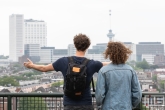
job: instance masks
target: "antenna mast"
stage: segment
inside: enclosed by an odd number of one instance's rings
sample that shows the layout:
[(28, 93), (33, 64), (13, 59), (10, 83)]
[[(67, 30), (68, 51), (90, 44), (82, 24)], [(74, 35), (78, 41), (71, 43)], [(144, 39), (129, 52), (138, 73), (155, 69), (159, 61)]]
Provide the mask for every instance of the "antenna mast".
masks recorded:
[(107, 35), (107, 36), (109, 39), (109, 41), (113, 41), (115, 35), (112, 33), (111, 26), (111, 10), (109, 10), (110, 20), (110, 29)]
[(111, 29), (111, 10), (109, 10), (110, 22), (110, 31)]

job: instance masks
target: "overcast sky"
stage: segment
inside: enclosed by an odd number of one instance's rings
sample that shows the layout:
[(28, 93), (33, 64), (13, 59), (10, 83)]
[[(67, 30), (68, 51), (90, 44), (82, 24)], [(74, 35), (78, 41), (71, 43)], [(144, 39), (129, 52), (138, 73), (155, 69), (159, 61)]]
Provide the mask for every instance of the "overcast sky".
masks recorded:
[[(14, 14), (24, 14), (24, 18), (27, 19), (44, 20), (47, 24), (47, 42), (48, 46), (52, 46), (56, 48), (56, 49), (60, 49), (67, 48), (68, 44), (72, 44), (73, 36), (79, 33), (83, 33), (89, 36), (93, 46), (97, 43), (107, 43), (109, 40), (107, 36), (108, 31), (110, 28), (110, 24), (112, 30), (115, 35), (115, 39), (119, 41), (126, 42), (132, 42), (136, 44), (139, 42), (161, 42), (165, 45), (165, 40), (163, 40), (165, 36), (165, 0), (0, 0), (0, 39), (1, 37), (0, 44), (0, 54), (9, 55), (9, 15)], [(111, 10), (111, 24), (110, 21), (109, 10)]]

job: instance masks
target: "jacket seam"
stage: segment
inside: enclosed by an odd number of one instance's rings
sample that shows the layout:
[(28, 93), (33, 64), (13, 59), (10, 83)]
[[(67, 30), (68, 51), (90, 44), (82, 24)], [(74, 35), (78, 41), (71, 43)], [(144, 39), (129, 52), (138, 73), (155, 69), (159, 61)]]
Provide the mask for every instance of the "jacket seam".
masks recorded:
[(133, 74), (133, 70), (131, 69), (111, 69), (113, 70), (109, 70), (105, 72), (101, 71), (102, 74), (104, 74), (110, 71), (119, 70), (130, 70)]

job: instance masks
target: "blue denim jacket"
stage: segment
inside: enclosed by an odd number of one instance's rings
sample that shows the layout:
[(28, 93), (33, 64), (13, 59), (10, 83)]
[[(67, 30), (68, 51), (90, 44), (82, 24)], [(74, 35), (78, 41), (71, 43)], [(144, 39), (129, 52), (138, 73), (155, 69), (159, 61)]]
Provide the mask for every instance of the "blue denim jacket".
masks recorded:
[(141, 100), (142, 95), (141, 90), (141, 88), (136, 74), (132, 67), (126, 64), (121, 64), (117, 65), (113, 64), (109, 64), (101, 68), (98, 74), (95, 94), (97, 106), (100, 106), (102, 110), (131, 110), (139, 104)]

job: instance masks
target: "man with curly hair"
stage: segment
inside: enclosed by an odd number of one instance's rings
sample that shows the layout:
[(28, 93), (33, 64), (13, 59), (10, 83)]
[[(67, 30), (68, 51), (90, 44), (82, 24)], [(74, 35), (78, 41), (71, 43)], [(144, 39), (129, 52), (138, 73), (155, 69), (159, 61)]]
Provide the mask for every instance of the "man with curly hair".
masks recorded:
[[(83, 92), (83, 97), (80, 99), (76, 100), (69, 97), (65, 95), (64, 96), (63, 102), (64, 106), (64, 110), (94, 110), (93, 106), (92, 105), (92, 97), (90, 89), (90, 84), (93, 74), (99, 71), (102, 66), (109, 64), (109, 62), (103, 62), (91, 60), (89, 60), (86, 66), (87, 68), (86, 72), (87, 74), (86, 81), (86, 85), (87, 85), (84, 91)], [(67, 72), (68, 64), (69, 62), (67, 57), (61, 57), (63, 58), (59, 58), (58, 60), (51, 64), (45, 65), (39, 65), (33, 64), (33, 62), (28, 59), (28, 62), (24, 62), (24, 66), (28, 68), (36, 69), (36, 70), (44, 72), (51, 71), (61, 71), (65, 79), (65, 77)], [(79, 34), (75, 36), (73, 40), (76, 49), (76, 53), (74, 57), (73, 55), (72, 57), (76, 63), (81, 64), (85, 59), (85, 54), (87, 50), (91, 43), (89, 37), (88, 37), (84, 34)]]
[(96, 88), (95, 96), (96, 98), (96, 102), (99, 108), (101, 108), (101, 110), (131, 110), (135, 107), (140, 103), (142, 94), (141, 92), (141, 88), (136, 74), (132, 67), (126, 64), (126, 62), (129, 56), (132, 52), (129, 48), (127, 48), (124, 44), (120, 42), (116, 42), (110, 41), (108, 44), (104, 54), (105, 54), (105, 58), (109, 58), (112, 62), (109, 64), (101, 68), (98, 74)]

